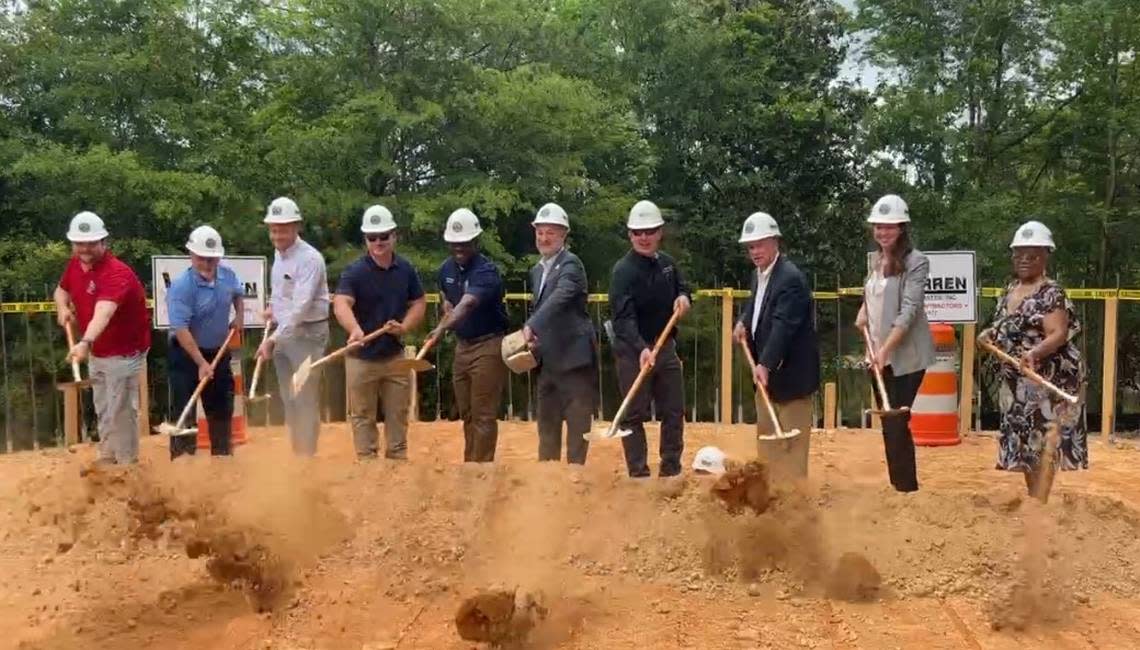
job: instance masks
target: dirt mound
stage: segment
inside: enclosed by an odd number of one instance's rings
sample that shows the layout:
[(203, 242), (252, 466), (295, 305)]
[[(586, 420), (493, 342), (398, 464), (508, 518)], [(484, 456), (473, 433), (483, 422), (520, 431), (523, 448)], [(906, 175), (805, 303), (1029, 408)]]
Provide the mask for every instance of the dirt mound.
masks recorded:
[(510, 590), (499, 588), (480, 592), (466, 599), (461, 603), (455, 618), (456, 629), (463, 640), (488, 643), (498, 646), (522, 643), (539, 622), (547, 617), (548, 611), (542, 603), (541, 596), (514, 589)]
[(878, 572), (868, 559), (860, 553), (850, 552), (843, 554), (832, 572), (827, 589), (828, 596), (834, 599), (855, 602), (872, 600), (878, 595), (882, 580)]
[(765, 512), (769, 506), (770, 497), (769, 468), (760, 460), (752, 460), (740, 466), (731, 468), (719, 477), (711, 489), (713, 494), (724, 503), (730, 513), (740, 513), (746, 506), (757, 514)]

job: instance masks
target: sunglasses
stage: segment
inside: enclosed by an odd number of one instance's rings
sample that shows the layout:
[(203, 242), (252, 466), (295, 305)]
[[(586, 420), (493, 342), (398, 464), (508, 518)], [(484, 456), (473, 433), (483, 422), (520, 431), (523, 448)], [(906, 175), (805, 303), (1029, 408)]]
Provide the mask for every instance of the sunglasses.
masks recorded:
[(651, 229), (635, 229), (630, 231), (632, 235), (636, 237), (645, 236), (651, 236), (656, 234), (660, 232), (660, 228), (655, 228)]
[(366, 235), (366, 240), (369, 242), (378, 242), (376, 241), (384, 242), (388, 241), (392, 237), (392, 233), (384, 233), (382, 234), (372, 234)]

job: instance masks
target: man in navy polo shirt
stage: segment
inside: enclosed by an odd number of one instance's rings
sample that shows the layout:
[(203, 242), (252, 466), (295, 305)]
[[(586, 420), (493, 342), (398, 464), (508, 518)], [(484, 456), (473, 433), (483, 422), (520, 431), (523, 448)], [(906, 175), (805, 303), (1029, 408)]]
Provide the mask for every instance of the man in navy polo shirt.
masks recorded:
[(437, 336), (450, 329), (454, 331), (458, 342), (453, 362), (452, 374), (455, 397), (464, 432), (464, 462), (493, 462), (497, 444), (498, 415), (507, 369), (501, 359), (501, 343), (507, 328), (503, 282), (495, 265), (479, 252), (478, 239), (482, 232), (477, 216), (470, 209), (460, 208), (451, 214), (445, 226), (444, 239), (449, 245), (451, 257), (440, 266), (438, 280), (445, 314), (430, 336)]
[(393, 361), (403, 358), (402, 335), (417, 328), (423, 321), (426, 305), (423, 289), (414, 267), (405, 259), (394, 253), (397, 237), (395, 220), (391, 212), (381, 205), (373, 205), (364, 212), (361, 230), (366, 240), (366, 254), (348, 266), (341, 275), (333, 301), (335, 317), (349, 334), (348, 341), (352, 343), (387, 324), (390, 331), (346, 356), (346, 377), (349, 387), (349, 415), (353, 430), (355, 448), (359, 458), (372, 458), (378, 454), (378, 435), (376, 417), (378, 393), (383, 405), (387, 459), (407, 459), (406, 435), (411, 386), (407, 371), (390, 367)]
[[(212, 455), (231, 455), (231, 426), (234, 402), (234, 381), (228, 352), (224, 354), (215, 370), (211, 371), (210, 365), (214, 357), (227, 340), (231, 326), (240, 332), (243, 321), (243, 290), (234, 270), (220, 263), (224, 253), (222, 239), (216, 230), (209, 226), (200, 226), (191, 233), (186, 246), (191, 255), (191, 267), (171, 283), (166, 296), (171, 332), (168, 360), (173, 412), (180, 413), (191, 397), (200, 379), (210, 378), (200, 397), (207, 421)], [(194, 455), (197, 445), (196, 436), (170, 436), (170, 454), (172, 460), (183, 454)], [(232, 326), (230, 320), (231, 307), (236, 313)]]

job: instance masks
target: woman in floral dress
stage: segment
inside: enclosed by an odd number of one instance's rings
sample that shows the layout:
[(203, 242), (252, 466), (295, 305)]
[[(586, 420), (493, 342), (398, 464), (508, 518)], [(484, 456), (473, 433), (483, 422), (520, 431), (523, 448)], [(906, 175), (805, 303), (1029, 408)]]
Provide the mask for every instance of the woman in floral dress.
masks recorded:
[(1053, 461), (1062, 470), (1088, 469), (1087, 435), (1082, 423), (1084, 367), (1075, 339), (1081, 327), (1062, 287), (1045, 273), (1050, 253), (1055, 249), (1051, 232), (1041, 222), (1029, 221), (1019, 228), (1011, 245), (1015, 280), (1008, 285), (996, 308), (992, 325), (982, 336), (1068, 393), (1082, 398), (1078, 404), (1070, 405), (1026, 377), (1018, 369), (1007, 363), (999, 363), (1001, 419), (997, 469), (1024, 472), (1030, 493), (1035, 493), (1035, 473), (1045, 447), (1046, 432), (1054, 421), (1059, 425), (1061, 439)]

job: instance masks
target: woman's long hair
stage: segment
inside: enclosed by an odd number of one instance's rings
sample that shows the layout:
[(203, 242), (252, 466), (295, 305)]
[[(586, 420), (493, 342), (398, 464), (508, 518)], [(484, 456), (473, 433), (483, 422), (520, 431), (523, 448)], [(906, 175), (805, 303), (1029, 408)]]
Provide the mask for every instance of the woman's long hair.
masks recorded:
[(881, 258), (881, 269), (884, 277), (889, 277), (900, 275), (905, 272), (905, 260), (914, 248), (909, 235), (909, 227), (907, 223), (899, 223), (900, 231), (893, 250), (889, 252), (884, 251), (876, 242)]

